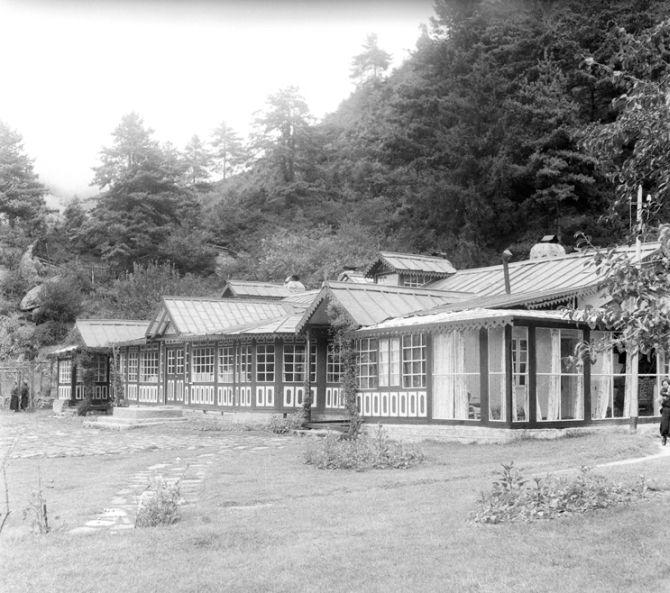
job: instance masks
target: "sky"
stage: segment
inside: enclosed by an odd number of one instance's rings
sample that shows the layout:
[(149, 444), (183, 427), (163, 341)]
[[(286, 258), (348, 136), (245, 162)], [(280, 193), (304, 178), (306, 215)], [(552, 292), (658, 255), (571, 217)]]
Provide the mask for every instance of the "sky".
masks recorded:
[(371, 32), (378, 35), (379, 46), (392, 54), (394, 67), (400, 64), (414, 48), (422, 26), (433, 14), (433, 0), (216, 0), (0, 0), (0, 119), (23, 135), (25, 152), (34, 160), (35, 171), (54, 194), (65, 198), (95, 194), (98, 188), (89, 186), (101, 147), (111, 145), (111, 133), (126, 112), (137, 111), (158, 138), (182, 148), (195, 133), (204, 139), (224, 120), (244, 136), (248, 132), (255, 113), (263, 108), (267, 96), (288, 85), (297, 85), (317, 119), (333, 111), (354, 89), (349, 77), (351, 61)]

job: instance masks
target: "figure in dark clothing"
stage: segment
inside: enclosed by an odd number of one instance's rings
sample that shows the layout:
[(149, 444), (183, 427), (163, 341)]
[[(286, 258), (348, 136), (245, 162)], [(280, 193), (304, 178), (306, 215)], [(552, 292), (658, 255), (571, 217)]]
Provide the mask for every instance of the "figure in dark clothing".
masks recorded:
[(20, 393), (20, 406), (21, 410), (27, 410), (29, 402), (29, 389), (28, 385), (26, 381), (24, 381), (21, 388)]
[(670, 434), (670, 380), (664, 379), (661, 385), (659, 402), (660, 401), (661, 422), (660, 423), (660, 432), (662, 439), (662, 443), (665, 447), (667, 439)]
[(19, 388), (18, 383), (15, 383), (11, 392), (10, 401), (10, 409), (17, 413), (19, 410)]

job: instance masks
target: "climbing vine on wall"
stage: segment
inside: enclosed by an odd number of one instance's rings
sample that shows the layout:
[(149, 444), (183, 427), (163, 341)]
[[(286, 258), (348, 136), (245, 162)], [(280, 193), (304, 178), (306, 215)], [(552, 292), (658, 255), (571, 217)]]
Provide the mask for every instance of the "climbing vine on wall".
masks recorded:
[(349, 423), (347, 437), (354, 440), (359, 434), (362, 421), (359, 412), (357, 402), (358, 383), (357, 376), (357, 355), (353, 331), (358, 328), (345, 311), (333, 303), (330, 303), (327, 310), (333, 336), (333, 342), (339, 354), (342, 371), (341, 380), (341, 387)]

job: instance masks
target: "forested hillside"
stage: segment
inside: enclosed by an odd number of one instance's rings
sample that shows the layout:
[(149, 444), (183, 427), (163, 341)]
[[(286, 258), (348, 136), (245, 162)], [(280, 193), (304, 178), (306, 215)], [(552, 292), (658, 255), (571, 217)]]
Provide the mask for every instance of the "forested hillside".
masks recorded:
[[(640, 183), (653, 200), (647, 211), (648, 227), (668, 218), (670, 159), (667, 98), (670, 51), (670, 1), (606, 0), (449, 0), (436, 3), (434, 20), (426, 25), (409, 60), (390, 73), (390, 57), (371, 34), (351, 63), (356, 89), (335, 112), (316, 122), (297, 87), (282, 88), (268, 98), (249, 138), (241, 138), (225, 120), (206, 138), (195, 137), (183, 148), (160, 144), (139, 113), (126, 114), (101, 152), (90, 182), (101, 189), (92, 206), (74, 200), (60, 217), (46, 212), (42, 199), (45, 192), (23, 150), (20, 134), (0, 124), (0, 212), (3, 216), (4, 314), (11, 317), (21, 296), (38, 282), (44, 284), (36, 331), (17, 341), (37, 345), (58, 340), (76, 314), (146, 317), (159, 294), (216, 294), (226, 277), (278, 280), (293, 272), (313, 287), (348, 265), (363, 265), (380, 248), (417, 252), (444, 252), (458, 268), (497, 262), (505, 247), (524, 258), (531, 244), (546, 233), (556, 234), (570, 247), (581, 232), (602, 246), (622, 240), (630, 229), (629, 200)], [(20, 270), (19, 258), (29, 245), (45, 265), (33, 274)]]

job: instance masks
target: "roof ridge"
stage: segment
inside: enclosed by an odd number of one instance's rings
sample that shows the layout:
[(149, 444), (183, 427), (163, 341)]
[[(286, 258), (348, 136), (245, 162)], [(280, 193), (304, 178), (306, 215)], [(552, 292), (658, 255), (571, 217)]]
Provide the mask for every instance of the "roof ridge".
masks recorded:
[[(578, 259), (584, 257), (591, 257), (599, 251), (595, 249), (589, 249), (582, 251), (577, 251), (564, 255), (553, 257), (546, 257), (531, 259), (525, 259), (517, 261), (509, 261), (509, 267), (520, 267), (545, 262), (555, 262), (570, 259)], [(454, 275), (458, 274), (471, 273), (502, 268), (503, 263), (479, 267), (458, 269)], [(660, 244), (657, 242), (642, 243), (642, 249), (649, 249)], [(630, 250), (635, 249), (635, 245), (628, 245), (626, 246), (620, 246), (613, 248), (616, 250)], [(601, 248), (600, 251), (604, 251), (612, 248)], [(449, 280), (452, 276), (444, 280)]]
[(336, 288), (345, 287), (349, 289), (353, 288), (365, 291), (382, 291), (389, 292), (414, 293), (418, 292), (422, 294), (426, 294), (430, 293), (442, 296), (452, 293), (458, 293), (465, 296), (476, 294), (468, 291), (464, 291), (424, 287), (415, 287), (399, 286), (371, 283), (355, 283), (336, 281), (329, 281), (324, 283), (324, 287)]

